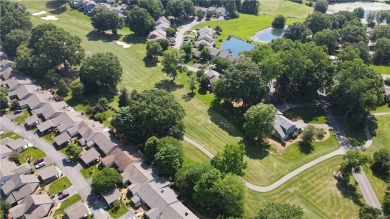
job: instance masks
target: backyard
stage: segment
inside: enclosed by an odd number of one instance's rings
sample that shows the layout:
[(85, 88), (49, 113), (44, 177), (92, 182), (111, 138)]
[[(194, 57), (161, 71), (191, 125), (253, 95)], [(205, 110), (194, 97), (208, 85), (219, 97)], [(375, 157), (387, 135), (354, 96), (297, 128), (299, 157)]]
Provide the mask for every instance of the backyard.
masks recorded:
[(67, 198), (61, 203), (60, 208), (56, 210), (53, 216), (56, 216), (62, 214), (60, 215), (64, 215), (65, 214), (64, 209), (65, 209), (78, 201), (81, 200), (81, 196), (78, 194), (74, 194), (76, 195), (72, 195), (72, 196)]
[(20, 138), (22, 137), (17, 134), (13, 132), (8, 132), (4, 133), (4, 134), (0, 136), (0, 139), (3, 139), (8, 137), (9, 138), (15, 140)]
[(112, 206), (108, 211), (112, 218), (119, 218), (123, 215), (128, 212), (128, 210), (124, 202), (121, 199), (120, 204), (120, 205), (119, 209), (115, 210), (114, 209)]
[(87, 179), (91, 178), (92, 177), (98, 173), (99, 172), (98, 165), (100, 164), (95, 164), (93, 165), (92, 165), (86, 168), (81, 169), (80, 171), (84, 178)]
[(68, 188), (72, 185), (68, 178), (67, 177), (63, 177), (55, 181), (49, 185), (49, 193), (53, 195), (54, 194), (56, 194)]
[(286, 117), (294, 121), (297, 120), (302, 120), (306, 123), (319, 124), (326, 124), (327, 120), (325, 112), (320, 106), (308, 106), (306, 107), (299, 107), (290, 109), (285, 111), (284, 114)]
[(22, 164), (28, 161), (29, 160), (31, 164), (39, 158), (47, 156), (46, 155), (44, 152), (37, 148), (36, 148), (31, 147), (23, 151), (19, 154), (19, 163)]
[(385, 74), (390, 75), (390, 66), (384, 66), (374, 65), (370, 65), (370, 67), (376, 71), (381, 74)]
[(18, 123), (23, 124), (25, 120), (29, 117), (29, 111), (28, 113), (27, 109), (23, 109), (21, 115), (19, 113), (18, 117), (15, 117), (14, 121)]

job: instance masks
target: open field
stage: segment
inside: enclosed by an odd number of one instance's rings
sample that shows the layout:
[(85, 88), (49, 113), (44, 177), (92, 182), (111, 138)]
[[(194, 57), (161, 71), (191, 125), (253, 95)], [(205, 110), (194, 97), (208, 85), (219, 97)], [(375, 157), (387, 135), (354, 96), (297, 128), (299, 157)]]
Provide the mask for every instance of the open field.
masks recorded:
[[(215, 20), (204, 22), (195, 26), (194, 29), (209, 26), (212, 28), (219, 26), (222, 28), (222, 32), (215, 41), (218, 48), (223, 43), (219, 40), (224, 40), (228, 38), (228, 36), (233, 36), (240, 39), (245, 40), (251, 40), (251, 36), (263, 29), (270, 27), (273, 20), (273, 16), (264, 15), (260, 15), (256, 16), (254, 15), (240, 14), (240, 17), (236, 19), (224, 20)], [(296, 22), (302, 22), (304, 19), (288, 18), (285, 24), (290, 24)]]
[(298, 119), (302, 119), (305, 123), (322, 124), (326, 124), (327, 120), (325, 112), (320, 106), (305, 106), (307, 107), (303, 107), (293, 108), (285, 111), (284, 114), (286, 117), (294, 120)]
[(200, 163), (209, 162), (210, 160), (210, 158), (201, 151), (195, 147), (188, 143), (184, 141), (181, 141), (182, 147), (183, 145), (184, 155), (184, 164), (182, 165), (188, 165), (194, 163)]
[[(376, 117), (377, 119), (377, 124), (378, 128), (375, 130), (375, 134), (373, 137), (373, 143), (371, 147), (367, 149), (367, 152), (372, 155), (374, 152), (383, 149), (390, 151), (390, 115), (386, 115), (384, 116), (380, 116)], [(380, 202), (383, 201), (384, 195), (385, 190), (383, 189), (387, 187), (387, 183), (384, 180), (379, 177), (375, 176), (369, 168), (366, 168), (367, 172), (367, 176), (369, 179), (377, 195)]]
[(390, 66), (382, 66), (374, 65), (370, 65), (370, 67), (379, 73), (384, 74), (390, 75)]
[(279, 14), (283, 15), (287, 17), (304, 18), (308, 15), (308, 14), (313, 12), (313, 8), (309, 7), (304, 4), (295, 3), (290, 1), (282, 0), (259, 0), (260, 4), (260, 8), (259, 12), (260, 14), (273, 15), (279, 15)]
[[(321, 163), (311, 168), (284, 184), (274, 191), (267, 193), (259, 193), (252, 191), (247, 192), (248, 200), (245, 207), (247, 215), (245, 216), (248, 218), (253, 218), (258, 212), (261, 206), (270, 201), (294, 204), (298, 205), (302, 207), (307, 218), (358, 218), (358, 206), (363, 200), (355, 190), (356, 186), (338, 182), (333, 176), (334, 171), (338, 169), (342, 161), (342, 156), (337, 156)], [(352, 178), (351, 182), (354, 183)]]
[(338, 149), (338, 143), (333, 133), (330, 138), (321, 142), (313, 142), (311, 147), (309, 146), (302, 146), (299, 142), (291, 145), (282, 150), (276, 150), (275, 148), (271, 147), (267, 149), (259, 147), (251, 146), (246, 148), (248, 167), (245, 171), (244, 179), (254, 184), (265, 186), (270, 184), (276, 181), (288, 173), (302, 165), (323, 155)]

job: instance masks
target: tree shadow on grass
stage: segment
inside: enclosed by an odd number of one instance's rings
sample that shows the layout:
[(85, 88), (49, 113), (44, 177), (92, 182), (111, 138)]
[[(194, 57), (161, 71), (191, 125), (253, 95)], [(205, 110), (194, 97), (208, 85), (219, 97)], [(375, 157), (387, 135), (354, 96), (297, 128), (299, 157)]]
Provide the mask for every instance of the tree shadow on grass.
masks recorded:
[(352, 185), (348, 180), (340, 179), (336, 178), (337, 181), (336, 186), (343, 196), (352, 200), (355, 204), (359, 206), (363, 206), (364, 204), (361, 199), (362, 199), (362, 197), (357, 191), (357, 183), (356, 185)]
[(58, 15), (64, 13), (67, 9), (67, 1), (61, 0), (58, 0), (54, 1), (50, 1), (45, 3), (46, 8), (51, 9), (49, 12), (49, 13)]
[(260, 159), (260, 160), (268, 156), (270, 152), (270, 145), (267, 143), (263, 141), (261, 141), (255, 142), (255, 141), (244, 138), (244, 139), (239, 142), (243, 144), (247, 147), (245, 147), (246, 151), (246, 156), (251, 159)]
[(307, 155), (308, 154), (312, 153), (314, 150), (314, 146), (311, 144), (309, 144), (301, 141), (298, 143), (300, 152)]
[(195, 93), (194, 92), (190, 92), (188, 93), (183, 95), (182, 97), (186, 102), (190, 101), (195, 97)]
[[(369, 131), (371, 135), (371, 137), (377, 136), (376, 135), (376, 130), (378, 129), (377, 118), (373, 116), (371, 117), (369, 117), (367, 121), (367, 126)], [(370, 140), (372, 139), (367, 139)]]
[(168, 91), (166, 92), (171, 92), (175, 91), (184, 87), (182, 84), (177, 84), (173, 81), (171, 80), (165, 79), (158, 82), (153, 86), (158, 89)]
[(130, 34), (126, 35), (123, 39), (123, 41), (129, 44), (142, 44), (146, 43), (146, 37), (137, 36), (133, 34)]
[(99, 41), (108, 42), (112, 42), (121, 38), (121, 35), (117, 34), (119, 35), (109, 34), (111, 33), (100, 32), (96, 30), (92, 30), (86, 35), (89, 41)]
[(373, 167), (372, 165), (371, 169), (372, 173), (373, 173), (373, 175), (382, 180), (385, 182), (389, 183), (390, 181), (388, 177), (385, 173), (380, 171), (376, 171)]

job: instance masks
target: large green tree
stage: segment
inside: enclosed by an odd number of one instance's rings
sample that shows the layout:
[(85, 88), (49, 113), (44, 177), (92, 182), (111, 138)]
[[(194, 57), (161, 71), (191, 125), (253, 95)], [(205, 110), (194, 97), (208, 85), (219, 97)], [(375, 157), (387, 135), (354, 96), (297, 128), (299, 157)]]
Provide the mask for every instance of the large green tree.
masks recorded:
[(198, 205), (205, 208), (212, 208), (219, 202), (218, 193), (214, 185), (215, 183), (221, 179), (222, 175), (220, 171), (214, 168), (210, 168), (206, 173), (205, 171), (194, 187), (193, 197), (193, 201)]
[(70, 89), (72, 93), (72, 98), (76, 100), (79, 100), (83, 98), (84, 92), (85, 89), (83, 84), (81, 83), (79, 79), (75, 80), (70, 84)]
[(1, 40), (5, 41), (5, 36), (11, 32), (13, 30), (20, 29), (25, 30), (29, 30), (32, 28), (32, 24), (30, 18), (30, 16), (26, 9), (26, 6), (18, 2), (4, 1), (0, 1), (0, 36)]
[(7, 94), (6, 94), (2, 92), (0, 92), (0, 111), (2, 111), (8, 108), (9, 106), (8, 100), (7, 98)]
[(4, 219), (5, 217), (3, 216), (8, 215), (9, 208), (10, 210), (12, 206), (8, 201), (0, 200), (0, 214)]
[(362, 42), (367, 43), (368, 41), (366, 33), (364, 27), (355, 25), (353, 24), (349, 24), (340, 30), (340, 34), (341, 42), (346, 43), (346, 42), (353, 43), (357, 43)]
[(194, 187), (200, 179), (205, 172), (209, 171), (212, 167), (207, 163), (203, 163), (201, 164), (197, 163), (193, 163), (188, 166), (184, 166), (176, 175), (175, 181), (175, 185), (178, 189), (179, 193), (187, 198), (191, 199), (194, 191)]
[(121, 89), (120, 92), (118, 103), (118, 107), (122, 107), (129, 106), (131, 102), (131, 97), (129, 92), (127, 88), (126, 89), (125, 87)]
[(347, 178), (353, 173), (360, 173), (362, 169), (362, 166), (368, 164), (370, 161), (370, 157), (362, 152), (358, 150), (351, 150), (346, 152), (346, 153), (343, 157), (343, 162), (341, 165), (339, 170), (342, 175)]
[(374, 62), (378, 64), (386, 65), (390, 65), (390, 38), (381, 38), (377, 40), (375, 49)]
[(66, 155), (70, 157), (71, 159), (76, 160), (79, 156), (83, 149), (78, 144), (70, 143), (66, 146), (65, 154), (66, 152)]
[(385, 195), (382, 205), (383, 212), (385, 216), (390, 216), (390, 193), (385, 193)]
[(166, 7), (166, 13), (179, 19), (180, 19), (183, 17), (194, 16), (195, 14), (195, 7), (193, 1), (189, 0), (168, 0)]
[(123, 178), (116, 169), (112, 168), (104, 168), (92, 177), (92, 182), (91, 186), (93, 191), (96, 193), (102, 193), (112, 188), (121, 183)]
[(332, 104), (346, 117), (353, 111), (368, 111), (374, 109), (383, 103), (384, 99), (384, 90), (382, 77), (376, 73), (359, 59), (354, 59), (356, 60), (343, 62), (340, 71), (334, 76), (332, 85), (329, 92), (329, 98)]
[(144, 154), (146, 159), (152, 162), (154, 159), (157, 152), (158, 145), (159, 143), (159, 139), (157, 137), (153, 136), (146, 141), (144, 148)]
[(163, 11), (163, 6), (160, 0), (138, 0), (137, 3), (138, 6), (147, 10), (148, 12), (153, 18), (157, 20), (161, 15)]
[(272, 23), (272, 27), (275, 28), (279, 29), (283, 29), (285, 25), (286, 19), (283, 15), (277, 15), (274, 19)]
[(153, 90), (148, 90), (132, 95), (132, 101), (131, 105), (120, 109), (113, 117), (111, 122), (114, 128), (120, 133), (126, 136), (130, 140), (135, 143), (142, 143), (152, 136), (161, 137), (169, 135), (179, 138), (183, 136), (184, 128), (183, 119), (185, 115), (185, 112), (181, 105), (175, 100), (173, 95), (163, 90), (151, 89)]
[(244, 115), (245, 120), (244, 127), (247, 137), (251, 139), (258, 139), (260, 140), (268, 135), (272, 134), (274, 123), (275, 122), (276, 108), (272, 105), (271, 105), (261, 103), (250, 107)]
[(241, 176), (245, 175), (243, 170), (247, 167), (247, 163), (244, 159), (245, 155), (245, 146), (242, 144), (227, 144), (224, 149), (223, 153), (218, 153), (211, 161), (211, 165), (213, 166), (220, 171), (225, 174), (230, 173)]
[(163, 50), (159, 43), (156, 41), (151, 41), (147, 43), (146, 50), (146, 56), (149, 60), (150, 59), (157, 61), (159, 55), (161, 55)]
[(317, 45), (322, 46), (326, 46), (328, 53), (328, 54), (332, 54), (337, 47), (339, 39), (339, 34), (337, 31), (328, 29), (326, 29), (316, 33), (313, 38), (313, 40)]
[(311, 30), (313, 34), (315, 34), (320, 31), (331, 28), (332, 24), (329, 15), (320, 13), (318, 12), (313, 12), (315, 13), (311, 14), (306, 18), (305, 23), (310, 30)]
[(162, 70), (169, 76), (172, 77), (172, 80), (176, 80), (175, 79), (179, 70), (180, 65), (183, 63), (183, 54), (178, 50), (174, 48), (170, 48), (164, 52), (163, 53), (163, 58), (162, 62), (163, 68)]
[(359, 219), (375, 219), (380, 218), (381, 212), (379, 209), (366, 205), (365, 205), (361, 207), (360, 206), (359, 213)]
[(138, 36), (144, 36), (148, 34), (152, 29), (154, 25), (154, 20), (152, 16), (150, 15), (146, 9), (137, 6), (131, 10), (127, 15), (126, 21), (126, 25)]
[(372, 40), (376, 40), (382, 38), (390, 38), (390, 25), (379, 25), (375, 27), (374, 32), (372, 35)]
[(31, 34), (30, 30), (20, 29), (15, 29), (13, 30), (12, 30), (6, 35), (4, 40), (3, 43), (4, 47), (7, 52), (7, 55), (12, 57), (16, 56), (17, 48), (21, 45), (28, 42), (29, 38)]
[(390, 153), (385, 149), (381, 149), (381, 150), (374, 152), (373, 158), (373, 162), (372, 167), (373, 171), (380, 175), (384, 176), (384, 178), (390, 179)]
[(154, 154), (154, 158), (153, 163), (160, 174), (164, 176), (173, 177), (181, 167), (183, 163), (183, 159), (184, 155), (181, 143), (176, 139), (172, 137), (165, 137), (158, 140), (157, 149), (156, 153)]
[(328, 0), (317, 0), (315, 4), (314, 10), (321, 13), (326, 13), (326, 12), (328, 9)]
[(228, 67), (224, 74), (215, 85), (213, 90), (217, 98), (226, 100), (230, 101), (241, 102), (244, 107), (250, 106), (259, 103), (268, 93), (268, 88), (258, 65), (250, 59), (246, 57), (241, 57)]
[(304, 217), (304, 213), (301, 207), (298, 206), (285, 203), (267, 203), (260, 211), (258, 217), (257, 215), (256, 219), (282, 219), (286, 218), (293, 219), (303, 219)]
[(290, 25), (289, 26), (285, 31), (285, 32), (283, 36), (284, 38), (294, 40), (298, 40), (304, 42), (307, 40), (308, 36), (312, 34), (310, 30), (311, 29), (308, 29), (307, 25), (302, 23), (297, 22)]
[(124, 19), (121, 17), (116, 13), (111, 11), (105, 6), (98, 6), (93, 10), (93, 14), (91, 18), (92, 24), (93, 27), (99, 31), (103, 31), (111, 30), (114, 35), (117, 35), (117, 31), (118, 29), (122, 29), (124, 26)]
[(115, 89), (117, 85), (120, 81), (122, 76), (122, 68), (118, 59), (113, 53), (96, 53), (90, 57), (86, 58), (83, 62), (80, 68), (80, 80), (84, 85), (88, 92), (96, 92), (96, 88), (100, 89), (104, 89), (111, 88)]

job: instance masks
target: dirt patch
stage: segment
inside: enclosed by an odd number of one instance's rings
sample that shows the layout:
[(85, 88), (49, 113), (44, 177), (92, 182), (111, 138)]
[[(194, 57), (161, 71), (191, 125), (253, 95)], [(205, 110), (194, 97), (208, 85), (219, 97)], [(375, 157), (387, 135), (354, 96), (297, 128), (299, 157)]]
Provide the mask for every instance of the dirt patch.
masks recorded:
[(58, 20), (58, 18), (57, 17), (52, 15), (49, 15), (45, 17), (41, 17), (41, 19), (46, 20)]
[(46, 11), (41, 11), (39, 12), (34, 13), (31, 15), (35, 16), (39, 16), (47, 13)]
[(130, 44), (120, 41), (116, 41), (116, 43), (124, 48), (129, 48), (132, 46)]

